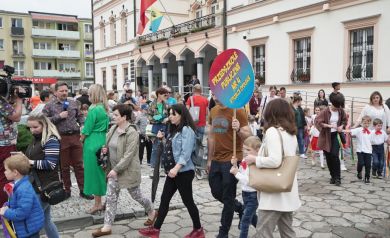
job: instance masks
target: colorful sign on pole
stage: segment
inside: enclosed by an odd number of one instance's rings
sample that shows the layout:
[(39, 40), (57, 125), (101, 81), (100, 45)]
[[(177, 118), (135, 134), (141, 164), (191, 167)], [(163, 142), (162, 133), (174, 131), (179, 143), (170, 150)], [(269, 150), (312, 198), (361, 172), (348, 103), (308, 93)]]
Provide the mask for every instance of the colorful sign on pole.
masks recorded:
[(252, 66), (244, 53), (237, 49), (228, 49), (217, 56), (211, 67), (209, 75), (209, 81), (210, 89), (221, 103), (227, 107), (232, 108), (241, 108), (248, 103), (253, 93), (254, 87), (254, 74)]

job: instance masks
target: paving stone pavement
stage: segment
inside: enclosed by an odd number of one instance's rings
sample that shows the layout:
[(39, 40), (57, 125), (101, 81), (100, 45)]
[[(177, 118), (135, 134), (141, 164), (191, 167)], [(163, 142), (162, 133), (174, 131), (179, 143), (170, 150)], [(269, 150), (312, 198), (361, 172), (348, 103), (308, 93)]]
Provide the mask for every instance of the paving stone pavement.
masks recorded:
[[(346, 161), (348, 171), (342, 171), (342, 185), (339, 187), (329, 184), (329, 172), (317, 166), (312, 167), (309, 159), (301, 161), (298, 173), (299, 191), (303, 206), (294, 215), (293, 227), (298, 237), (328, 238), (326, 237), (363, 238), (368, 234), (377, 235), (371, 237), (390, 237), (390, 180), (382, 179), (371, 179), (371, 184), (365, 184), (356, 178), (355, 167), (350, 160)], [(52, 215), (61, 230), (61, 237), (68, 238), (83, 238), (90, 237), (93, 231), (101, 226), (102, 216), (88, 216), (84, 213), (94, 202), (78, 198), (78, 189), (74, 185), (72, 198), (52, 208)], [(113, 227), (113, 235), (106, 237), (140, 237), (136, 231), (142, 227), (146, 218), (140, 205), (133, 201), (126, 191), (121, 191), (118, 208), (118, 217), (122, 220), (117, 221)], [(213, 199), (206, 179), (200, 180), (194, 179), (194, 198), (200, 211), (201, 220), (206, 232), (206, 237), (213, 237), (217, 234), (222, 206)], [(171, 209), (162, 227), (161, 237), (167, 238), (183, 237), (191, 231), (192, 222), (177, 193), (173, 198), (171, 204)], [(143, 175), (141, 189), (150, 198), (151, 178)], [(229, 237), (239, 237), (239, 231), (237, 227), (239, 217), (235, 215)], [(164, 179), (161, 178), (156, 203), (157, 209)], [(143, 164), (142, 169), (144, 175), (149, 175), (149, 168)], [(249, 235), (255, 237), (255, 229), (251, 226)], [(274, 237), (280, 237), (276, 231)], [(241, 199), (240, 190), (237, 197)]]

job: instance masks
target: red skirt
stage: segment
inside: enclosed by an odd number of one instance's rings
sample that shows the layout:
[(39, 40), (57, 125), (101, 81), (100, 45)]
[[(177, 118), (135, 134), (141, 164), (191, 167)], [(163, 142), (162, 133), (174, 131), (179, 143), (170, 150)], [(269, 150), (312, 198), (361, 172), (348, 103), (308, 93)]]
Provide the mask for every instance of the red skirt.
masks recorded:
[(321, 150), (317, 147), (318, 137), (313, 137), (311, 141), (311, 147), (313, 151), (316, 151)]

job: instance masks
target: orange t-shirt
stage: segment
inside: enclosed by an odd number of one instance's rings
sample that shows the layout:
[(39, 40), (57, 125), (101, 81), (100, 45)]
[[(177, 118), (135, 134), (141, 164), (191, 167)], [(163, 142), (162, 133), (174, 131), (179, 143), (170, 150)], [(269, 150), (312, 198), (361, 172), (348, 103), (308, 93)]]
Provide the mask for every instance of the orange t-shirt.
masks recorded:
[(30, 102), (33, 110), (40, 102), (41, 102), (40, 97), (41, 96), (35, 96), (31, 97)]
[[(233, 109), (228, 108), (218, 104), (211, 109), (209, 117), (209, 124), (212, 125), (212, 131), (210, 132), (210, 136), (214, 136), (214, 151), (212, 160), (223, 162), (227, 162), (231, 160), (233, 155), (233, 137), (232, 120), (234, 112)], [(243, 127), (248, 125), (247, 114), (243, 109), (237, 109), (236, 116), (237, 120), (240, 122), (240, 126)], [(236, 154), (237, 160), (241, 161), (243, 158), (243, 154), (242, 150), (243, 142), (238, 134), (236, 137)]]

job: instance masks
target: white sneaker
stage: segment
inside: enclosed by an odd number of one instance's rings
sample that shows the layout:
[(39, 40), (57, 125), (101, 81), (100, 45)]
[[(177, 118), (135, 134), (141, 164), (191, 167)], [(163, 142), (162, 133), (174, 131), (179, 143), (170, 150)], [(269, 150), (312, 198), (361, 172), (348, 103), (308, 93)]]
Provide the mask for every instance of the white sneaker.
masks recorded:
[(307, 156), (305, 154), (301, 154), (300, 157), (300, 158), (305, 159), (307, 159)]

